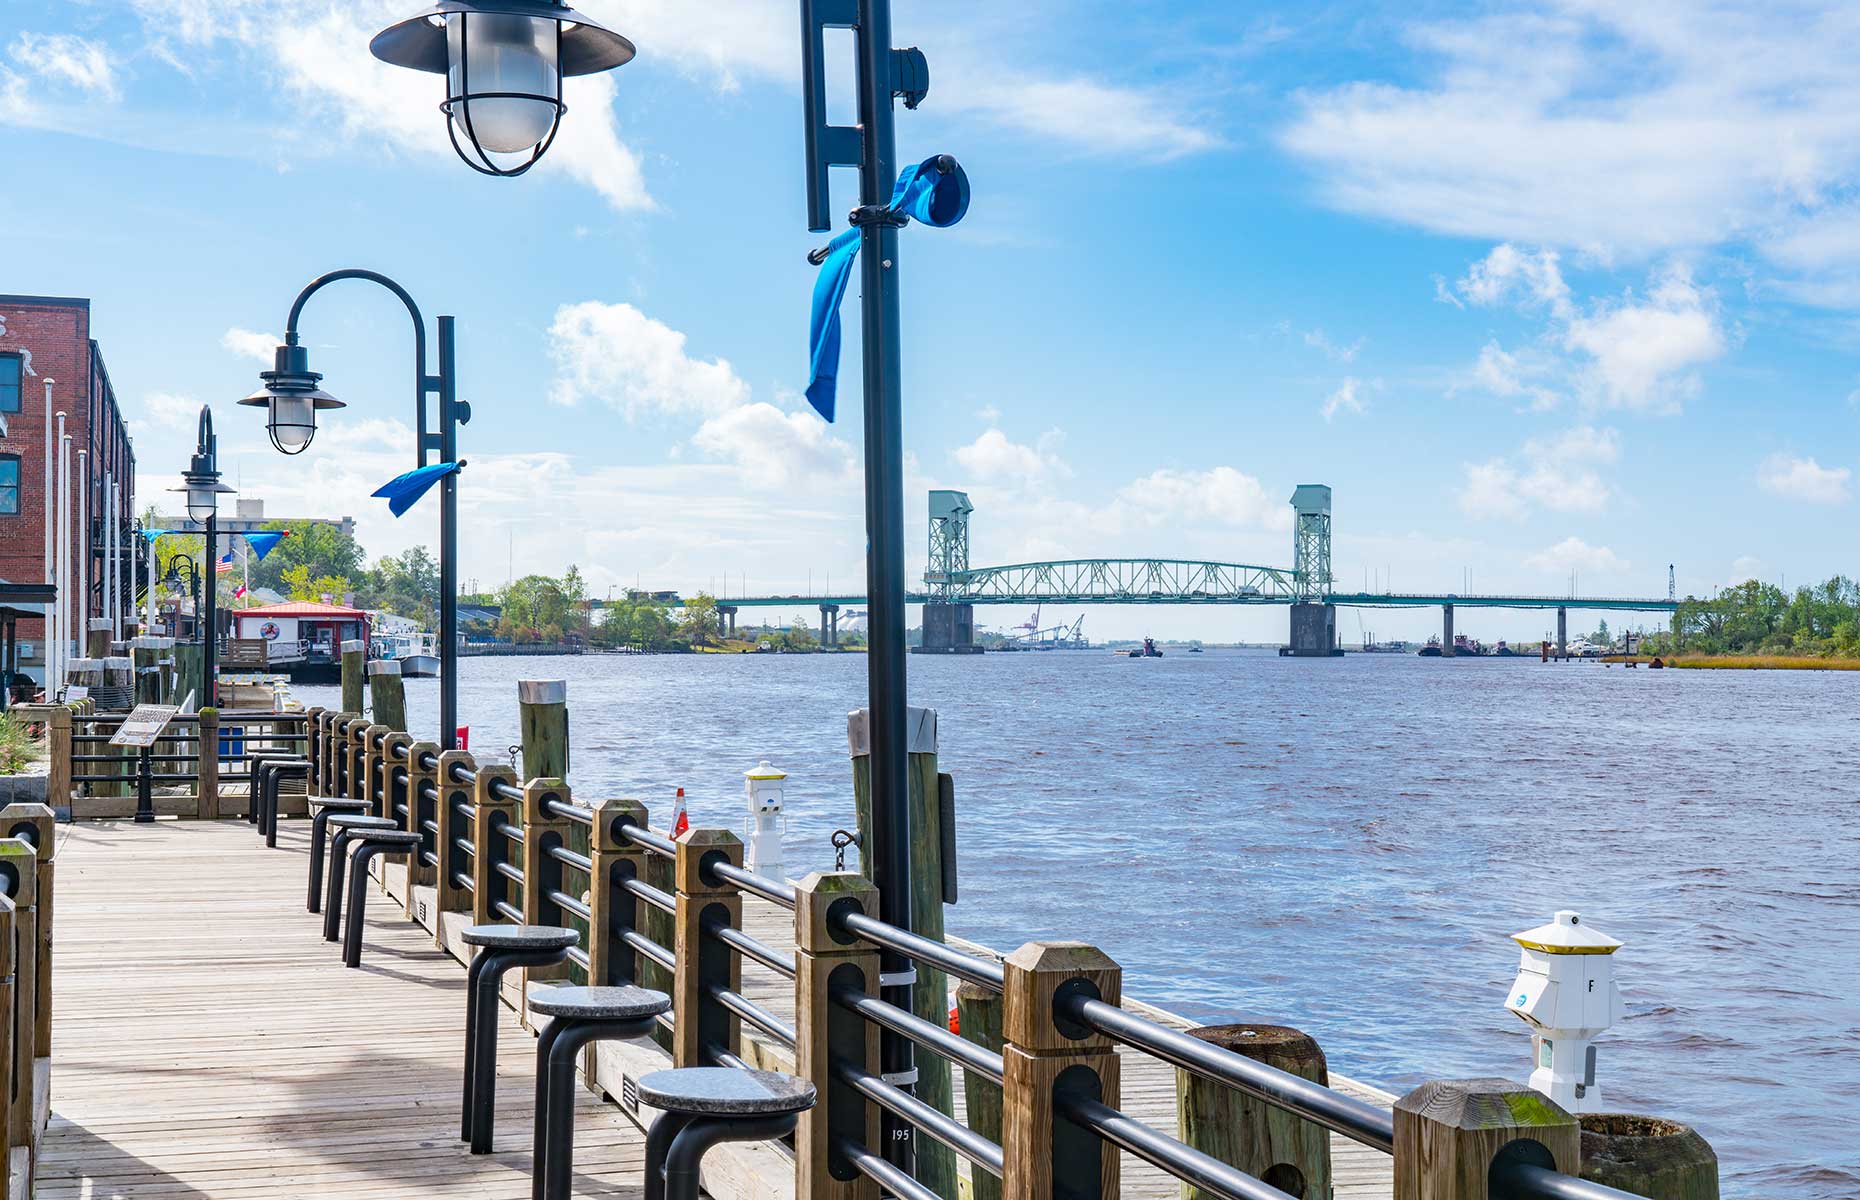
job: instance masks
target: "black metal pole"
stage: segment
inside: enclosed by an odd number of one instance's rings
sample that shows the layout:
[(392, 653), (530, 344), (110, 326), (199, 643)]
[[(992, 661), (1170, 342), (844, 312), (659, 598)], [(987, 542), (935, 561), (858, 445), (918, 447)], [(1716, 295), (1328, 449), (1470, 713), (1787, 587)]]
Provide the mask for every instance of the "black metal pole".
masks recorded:
[[(862, 338), (869, 628), (868, 665), (871, 749), (870, 859), (880, 902), (880, 919), (897, 928), (912, 930), (907, 755), (907, 697), (898, 246), (897, 227), (870, 221), (861, 227)], [(894, 123), (890, 0), (859, 0), (858, 103), (862, 129), (861, 206), (869, 209), (888, 205), (897, 171)], [(913, 1043), (892, 1030), (880, 1030), (880, 1064), (886, 1080), (909, 1091), (914, 1083)], [(893, 950), (881, 954), (882, 999), (905, 1011), (913, 1011), (911, 963)], [(884, 1157), (907, 1172), (915, 1168), (912, 1126), (887, 1110), (883, 1122)]]
[(152, 823), (155, 819), (152, 801), (152, 771), (151, 750), (150, 746), (142, 746), (139, 751), (138, 760), (137, 806), (134, 817), (135, 823)]
[[(458, 640), (457, 619), (457, 472), (445, 476), (441, 481), (439, 617), (441, 648), (440, 745), (446, 749), (457, 749)], [(456, 460), (455, 365), (454, 317), (438, 317), (441, 460), (450, 463)]]
[(217, 707), (217, 634), (216, 630), (217, 538), (217, 508), (209, 514), (205, 524), (206, 554), (204, 620), (202, 634), (204, 642), (202, 655), (203, 676), (201, 708)]

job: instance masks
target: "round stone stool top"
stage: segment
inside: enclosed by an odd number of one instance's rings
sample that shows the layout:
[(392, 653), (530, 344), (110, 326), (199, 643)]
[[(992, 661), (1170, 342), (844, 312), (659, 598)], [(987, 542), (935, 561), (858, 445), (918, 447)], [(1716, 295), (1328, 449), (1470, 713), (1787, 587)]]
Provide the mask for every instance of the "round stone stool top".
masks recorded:
[(542, 950), (565, 949), (579, 943), (578, 931), (566, 928), (542, 926), (498, 924), (468, 926), (460, 935), (465, 944), (508, 950)]
[(373, 806), (370, 802), (359, 798), (337, 797), (313, 797), (308, 798), (309, 805), (340, 812), (360, 812)]
[(420, 833), (392, 827), (350, 827), (352, 840), (372, 845), (387, 847), (391, 849), (410, 849), (419, 845), (423, 839)]
[(331, 829), (358, 831), (370, 829), (400, 829), (400, 823), (390, 818), (357, 813), (344, 813), (329, 818), (327, 824)]
[(814, 1085), (798, 1077), (775, 1072), (716, 1067), (661, 1070), (638, 1079), (639, 1102), (664, 1111), (696, 1115), (759, 1116), (803, 1111), (812, 1107), (817, 1096)]
[(671, 1006), (671, 999), (664, 993), (631, 986), (544, 986), (533, 987), (528, 994), (529, 1007), (534, 1012), (549, 1016), (601, 1020), (633, 1020), (651, 1017), (667, 1012)]

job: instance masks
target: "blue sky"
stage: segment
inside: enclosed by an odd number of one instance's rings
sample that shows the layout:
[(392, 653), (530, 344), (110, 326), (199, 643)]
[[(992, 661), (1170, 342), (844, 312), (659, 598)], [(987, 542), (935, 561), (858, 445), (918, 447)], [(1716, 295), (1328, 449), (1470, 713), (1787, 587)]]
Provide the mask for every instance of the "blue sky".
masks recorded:
[[(976, 187), (964, 224), (902, 236), (912, 572), (921, 570), (923, 491), (949, 485), (972, 494), (976, 564), (1100, 554), (1153, 554), (1290, 565), (1290, 490), (1303, 481), (1334, 486), (1340, 584), (1501, 591), (1664, 592), (1668, 561), (1693, 593), (1751, 575), (1799, 582), (1849, 570), (1860, 343), (1859, 17), (1849, 5), (1588, 2), (1405, 6), (897, 1), (897, 38), (929, 56), (932, 95), (899, 122), (902, 155), (957, 154)], [(586, 9), (639, 44), (635, 63), (571, 90), (563, 135), (540, 168), (519, 180), (482, 180), (453, 158), (437, 109), (439, 81), (374, 64), (366, 37), (413, 5), (293, 0), (15, 0), (0, 24), (0, 136), (13, 169), (0, 197), (1, 290), (92, 296), (96, 331), (135, 427), (145, 497), (185, 464), (192, 412), (214, 402), (229, 472), (278, 514), (356, 515), (371, 553), (431, 539), (429, 505), (396, 522), (366, 492), (410, 463), (409, 330), (391, 299), (354, 284), (314, 301), (304, 328), (327, 387), (348, 401), (301, 460), (278, 459), (250, 410), (238, 409), (298, 287), (324, 269), (367, 265), (403, 280), (428, 311), (459, 317), (462, 391), (476, 411), (463, 436), (464, 577), (487, 584), (576, 561), (596, 585), (796, 591), (862, 577), (856, 381), (830, 427), (805, 407), (807, 267), (795, 6), (782, 0), (589, 0)], [(1282, 638), (1284, 612), (1110, 609), (1088, 615), (1090, 633)], [(1460, 628), (1487, 638), (1538, 636), (1542, 616), (1462, 612)], [(1426, 634), (1436, 615), (1375, 613), (1364, 622), (1385, 637)], [(851, 206), (851, 176), (838, 177), (835, 211)]]

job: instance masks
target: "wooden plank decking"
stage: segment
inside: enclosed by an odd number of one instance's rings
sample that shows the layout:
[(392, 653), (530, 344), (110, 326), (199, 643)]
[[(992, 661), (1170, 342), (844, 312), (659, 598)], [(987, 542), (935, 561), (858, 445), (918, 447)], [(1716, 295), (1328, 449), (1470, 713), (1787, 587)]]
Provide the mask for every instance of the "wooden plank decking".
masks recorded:
[[(500, 1041), (497, 1153), (473, 1158), (457, 1139), (465, 972), (388, 894), (372, 893), (363, 969), (347, 971), (303, 904), (307, 822), (286, 820), (272, 852), (243, 820), (88, 823), (60, 828), (51, 1125), (44, 1138), (37, 1194), (44, 1197), (262, 1197), (528, 1196), (534, 1042), (506, 1011)], [(617, 1108), (584, 1091), (577, 1123), (576, 1196), (637, 1196), (644, 1146), (634, 1123)], [(1173, 1068), (1133, 1053), (1125, 1056), (1123, 1108), (1157, 1129), (1175, 1131)], [(706, 1185), (722, 1200), (759, 1200), (793, 1196), (786, 1160), (766, 1151), (722, 1168)], [(1386, 1200), (1393, 1190), (1389, 1157), (1333, 1137), (1336, 1200)], [(791, 917), (753, 897), (744, 905), (747, 931), (785, 952), (792, 949)], [(1151, 1200), (1178, 1197), (1176, 1181), (1126, 1155), (1122, 1195)], [(791, 1020), (793, 985), (751, 965), (745, 969), (745, 994)], [(1334, 1076), (1332, 1086), (1386, 1106), (1388, 1095)], [(1186, 1027), (1178, 1017), (1146, 1006), (1147, 1015)], [(757, 1049), (776, 1066), (782, 1056), (764, 1042)]]
[[(37, 1194), (40, 1198), (183, 1197), (528, 1197), (534, 1041), (507, 1012), (499, 1047), (499, 1113), (494, 1155), (472, 1157), (458, 1140), (466, 974), (383, 894), (372, 895), (363, 969), (347, 970), (304, 906), (306, 822), (285, 822), (278, 851), (268, 851), (244, 821), (164, 821), (149, 826), (107, 821), (60, 827), (51, 1124), (43, 1137)], [(638, 1196), (643, 1169), (643, 1138), (618, 1111), (583, 1090), (577, 1125), (576, 1196)]]

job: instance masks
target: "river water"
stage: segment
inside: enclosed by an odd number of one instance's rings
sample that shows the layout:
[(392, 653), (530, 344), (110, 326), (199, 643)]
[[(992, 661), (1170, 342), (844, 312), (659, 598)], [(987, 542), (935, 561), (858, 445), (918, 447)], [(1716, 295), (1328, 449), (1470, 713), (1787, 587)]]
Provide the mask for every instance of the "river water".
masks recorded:
[[(1392, 655), (1306, 661), (1219, 650), (1138, 661), (1087, 651), (911, 659), (913, 701), (939, 709), (942, 766), (957, 777), (962, 901), (948, 913), (952, 930), (1006, 950), (1034, 938), (1078, 938), (1101, 946), (1127, 969), (1126, 992), (1208, 1021), (1261, 1020), (1295, 1024), (1319, 1038), (1335, 1071), (1400, 1092), (1428, 1077), (1529, 1074), (1526, 1028), (1502, 1008), (1519, 953), (1508, 937), (1568, 907), (1627, 945), (1616, 955), (1627, 1018), (1600, 1040), (1598, 1080), (1610, 1106), (1693, 1123), (1721, 1154), (1727, 1195), (1849, 1200), (1860, 1185), (1860, 673), (1639, 670), (1518, 660), (1451, 661)], [(844, 714), (864, 701), (862, 655), (468, 658), (461, 669), (461, 710), (481, 762), (517, 740), (516, 679), (568, 679), (577, 796), (636, 795), (660, 818), (684, 786), (694, 823), (741, 828), (744, 771), (764, 757), (787, 771), (789, 873), (831, 865), (830, 830), (853, 821)], [(408, 681), (415, 730), (436, 729), (437, 685)], [(334, 689), (298, 688), (305, 704), (335, 704)]]

